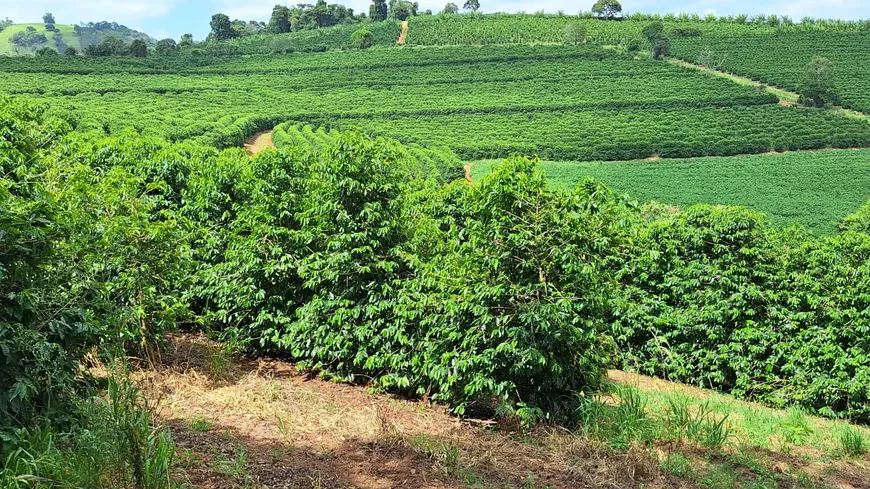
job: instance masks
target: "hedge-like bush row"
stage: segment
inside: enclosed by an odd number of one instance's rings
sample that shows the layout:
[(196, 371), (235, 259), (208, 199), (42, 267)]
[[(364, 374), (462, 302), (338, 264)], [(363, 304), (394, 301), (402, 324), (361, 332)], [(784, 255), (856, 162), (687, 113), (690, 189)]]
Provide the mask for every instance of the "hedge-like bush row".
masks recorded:
[[(724, 390), (777, 405), (797, 405), (827, 415), (870, 420), (870, 243), (864, 210), (843, 221), (844, 232), (828, 239), (769, 227), (761, 214), (738, 208), (700, 206), (647, 221), (630, 203), (590, 180), (570, 191), (551, 190), (534, 160), (511, 158), (477, 184), (436, 182), (417, 149), (351, 132), (337, 137), (300, 127), (301, 138), (325, 140), (315, 152), (291, 148), (264, 152), (252, 159), (237, 148), (222, 151), (189, 144), (175, 144), (130, 133), (116, 139), (84, 134), (59, 138), (17, 109), (3, 113), (7, 154), (0, 196), (9, 212), (0, 220), (7, 242), (3, 268), (14, 272), (0, 277), (8, 294), (0, 305), (0, 341), (16, 361), (3, 367), (0, 376), (21, 379), (3, 393), (6, 412), (40, 414), (50, 397), (74, 386), (73, 379), (47, 387), (36, 382), (44, 374), (70, 379), (85, 348), (101, 341), (151, 351), (163, 332), (180, 325), (202, 326), (249, 350), (285, 355), (325, 374), (443, 401), (460, 413), (475, 409), (516, 413), (529, 422), (543, 417), (571, 419), (580, 394), (594, 392), (615, 355), (625, 367)], [(57, 321), (57, 305), (71, 317), (44, 331), (43, 321)], [(43, 189), (47, 194), (32, 199), (17, 188), (24, 178), (26, 189)]]
[[(619, 266), (620, 292), (611, 309), (611, 323), (623, 366), (678, 381), (722, 390), (777, 406), (795, 405), (829, 416), (844, 416), (863, 421), (870, 420), (870, 268), (870, 234), (848, 231), (830, 238), (816, 239), (795, 231), (773, 229), (762, 214), (744, 209), (701, 205), (642, 227), (629, 258)], [(849, 219), (855, 228), (867, 228), (867, 212)]]
[[(274, 129), (272, 135), (273, 144), (278, 148), (295, 148), (312, 152), (323, 150), (335, 144), (340, 134), (336, 129), (326, 130), (322, 127), (315, 129), (309, 124), (297, 123), (292, 121), (277, 125)], [(424, 147), (417, 145), (409, 145), (404, 148), (408, 152), (405, 157), (415, 161), (427, 174), (437, 178), (442, 181), (447, 182), (464, 176), (463, 162), (448, 148)]]

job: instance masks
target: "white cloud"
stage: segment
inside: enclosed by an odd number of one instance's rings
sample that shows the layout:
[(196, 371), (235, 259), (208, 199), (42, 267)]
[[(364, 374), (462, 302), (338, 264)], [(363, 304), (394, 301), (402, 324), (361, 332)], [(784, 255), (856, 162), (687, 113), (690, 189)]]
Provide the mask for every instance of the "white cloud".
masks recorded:
[(52, 11), (58, 23), (69, 24), (106, 20), (127, 24), (149, 19), (162, 17), (171, 11), (181, 0), (137, 0), (133, 1), (117, 0), (89, 0), (85, 1), (69, 0), (56, 1), (34, 0), (0, 0), (0, 13), (19, 23), (32, 22), (40, 22), (43, 13)]
[(270, 18), (273, 7), (277, 4), (287, 5), (289, 2), (281, 0), (249, 0), (243, 1), (221, 0), (216, 2), (215, 11), (223, 13), (230, 17), (230, 19), (253, 20), (267, 21)]
[(805, 16), (813, 17), (854, 19), (866, 17), (870, 14), (870, 9), (866, 0), (798, 0), (794, 1), (782, 1), (772, 6), (770, 11), (780, 13), (780, 15), (787, 15), (793, 18), (798, 19)]

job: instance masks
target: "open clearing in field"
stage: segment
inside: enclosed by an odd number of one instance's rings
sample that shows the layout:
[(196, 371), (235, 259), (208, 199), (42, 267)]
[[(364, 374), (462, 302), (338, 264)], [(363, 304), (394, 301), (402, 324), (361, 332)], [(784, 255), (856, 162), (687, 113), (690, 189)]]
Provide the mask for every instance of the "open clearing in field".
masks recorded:
[[(867, 455), (845, 457), (840, 439), (845, 431), (868, 438), (868, 430), (804, 415), (797, 411), (778, 411), (708, 391), (616, 371), (609, 374), (617, 393), (600, 398), (598, 421), (575, 433), (559, 428), (543, 428), (527, 435), (490, 422), (456, 419), (441, 406), (368, 392), (364, 387), (328, 382), (298, 371), (293, 365), (279, 360), (234, 358), (225, 348), (200, 336), (184, 335), (171, 338), (170, 352), (159, 371), (140, 371), (135, 376), (150, 397), (159, 401), (158, 415), (171, 426), (181, 451), (181, 463), (194, 487), (217, 488), (257, 487), (262, 488), (389, 488), (508, 487), (523, 488), (646, 487), (866, 487), (870, 477)], [(684, 406), (699, 419), (724, 420), (727, 439), (715, 451), (687, 438), (673, 438), (672, 405)], [(608, 422), (632, 423), (637, 439), (625, 438), (632, 430), (621, 430), (618, 438), (608, 435)], [(625, 417), (627, 402), (637, 416)]]
[(244, 146), (249, 155), (253, 156), (267, 149), (273, 148), (275, 147), (272, 140), (272, 130), (268, 131), (264, 131), (254, 134), (247, 139)]
[[(618, 192), (624, 193), (641, 202), (655, 201), (680, 206), (704, 203), (746, 206), (767, 213), (776, 224), (787, 225), (796, 223), (818, 232), (829, 233), (834, 231), (834, 222), (853, 212), (870, 198), (870, 150), (825, 150), (740, 156), (617, 162), (542, 162), (541, 166), (551, 183), (564, 188), (572, 188), (590, 176), (603, 182)], [(499, 162), (490, 160), (472, 163), (472, 176), (476, 182), (487, 174)]]

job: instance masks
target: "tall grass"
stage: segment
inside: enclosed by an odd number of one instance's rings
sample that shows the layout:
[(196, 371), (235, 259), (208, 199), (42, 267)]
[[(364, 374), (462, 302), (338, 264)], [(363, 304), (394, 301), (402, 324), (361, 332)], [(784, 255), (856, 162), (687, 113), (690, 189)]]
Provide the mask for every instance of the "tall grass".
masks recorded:
[(170, 434), (167, 430), (154, 426), (150, 407), (132, 384), (125, 379), (110, 378), (105, 398), (94, 398), (82, 403), (75, 424), (67, 429), (61, 430), (47, 423), (33, 428), (7, 432), (4, 438), (6, 449), (0, 472), (0, 487), (7, 489), (41, 488), (98, 489), (118, 488), (131, 489), (172, 489), (178, 486), (173, 477), (175, 447)]

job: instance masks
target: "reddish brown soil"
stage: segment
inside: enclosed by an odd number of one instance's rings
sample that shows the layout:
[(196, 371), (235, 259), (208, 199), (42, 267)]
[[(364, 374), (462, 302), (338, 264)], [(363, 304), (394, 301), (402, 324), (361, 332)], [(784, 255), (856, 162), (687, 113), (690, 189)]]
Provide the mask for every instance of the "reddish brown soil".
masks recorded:
[(402, 21), (401, 25), (402, 29), (400, 36), (397, 41), (398, 46), (399, 45), (405, 45), (408, 29), (408, 21), (406, 20), (407, 21)]
[(275, 148), (272, 139), (272, 130), (257, 133), (249, 137), (245, 142), (244, 146), (249, 155), (254, 156), (264, 150), (267, 149)]

